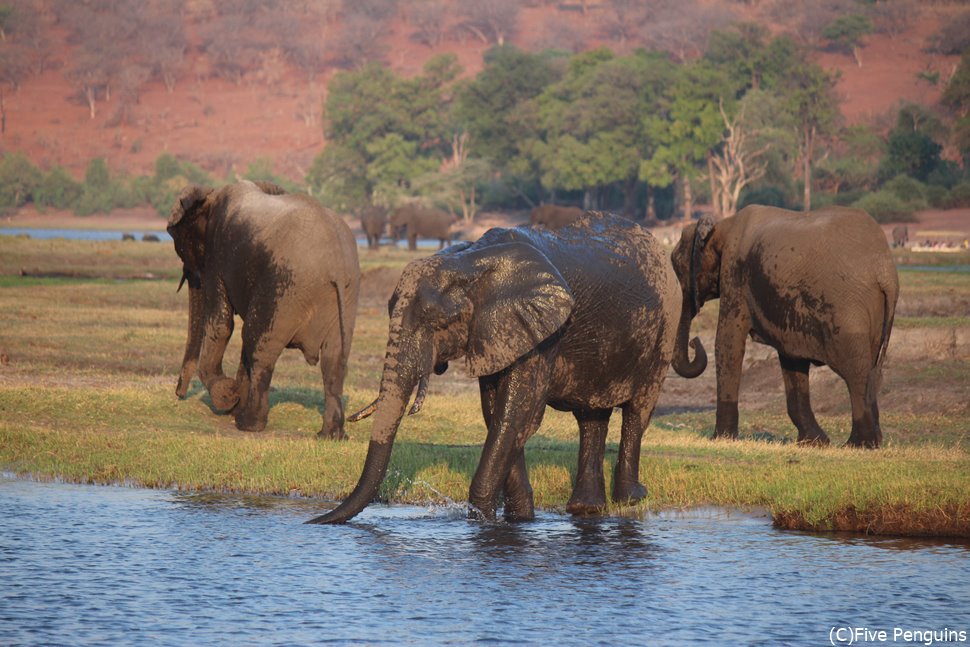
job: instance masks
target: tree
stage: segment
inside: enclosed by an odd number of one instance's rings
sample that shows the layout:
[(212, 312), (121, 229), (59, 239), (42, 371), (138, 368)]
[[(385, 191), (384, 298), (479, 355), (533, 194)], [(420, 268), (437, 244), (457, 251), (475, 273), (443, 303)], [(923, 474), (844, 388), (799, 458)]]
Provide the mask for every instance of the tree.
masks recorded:
[(952, 132), (952, 139), (963, 159), (963, 165), (965, 169), (970, 168), (970, 47), (963, 54), (960, 62), (954, 74), (948, 83), (942, 98), (942, 103), (954, 113), (956, 120)]
[(859, 67), (862, 67), (861, 49), (864, 45), (862, 37), (874, 30), (869, 19), (859, 13), (845, 16), (841, 16), (823, 30), (823, 37), (827, 39), (835, 50), (853, 55)]
[(462, 28), (468, 30), (484, 43), (502, 45), (513, 35), (517, 24), (518, 14), (520, 5), (519, 0), (458, 0), (456, 11), (463, 20), (458, 24)]
[(729, 116), (721, 102), (718, 107), (725, 131), (721, 144), (717, 152), (710, 156), (710, 171), (715, 189), (713, 196), (716, 216), (727, 217), (735, 213), (742, 191), (748, 186), (764, 176), (767, 170), (767, 164), (763, 158), (768, 149), (767, 145), (756, 143), (758, 133), (749, 130), (745, 121), (744, 104), (735, 116)]
[(16, 208), (21, 206), (31, 199), (35, 191), (42, 181), (43, 175), (29, 160), (23, 153), (11, 153), (3, 156), (0, 160), (0, 212), (5, 212), (12, 208)]
[(679, 179), (683, 201), (683, 218), (690, 219), (693, 213), (694, 193), (692, 183), (701, 173), (699, 165), (706, 160), (712, 149), (720, 143), (724, 128), (718, 105), (719, 96), (731, 93), (717, 69), (704, 61), (682, 65), (677, 70), (675, 80), (661, 99), (660, 110), (645, 115), (644, 120), (647, 136), (653, 145), (652, 152), (641, 161), (639, 177), (650, 185), (664, 188)]
[(804, 61), (790, 70), (781, 86), (781, 90), (787, 98), (788, 109), (794, 120), (799, 137), (799, 156), (801, 161), (803, 189), (803, 210), (811, 210), (812, 169), (818, 141), (835, 127), (840, 116), (837, 99), (834, 90), (837, 76), (826, 71), (816, 64)]
[[(523, 52), (510, 45), (493, 47), (484, 56), (485, 67), (474, 79), (458, 85), (451, 118), (457, 129), (468, 133), (469, 140), (475, 142), (473, 157), (486, 159), (509, 179), (518, 174), (511, 172), (511, 167), (516, 165), (521, 152), (520, 143), (531, 135), (519, 112), (526, 103), (539, 95), (552, 83), (560, 78), (561, 72), (554, 59), (547, 54), (534, 54)], [(534, 175), (519, 172), (519, 176), (528, 184), (533, 180)], [(532, 203), (520, 187), (512, 189)]]

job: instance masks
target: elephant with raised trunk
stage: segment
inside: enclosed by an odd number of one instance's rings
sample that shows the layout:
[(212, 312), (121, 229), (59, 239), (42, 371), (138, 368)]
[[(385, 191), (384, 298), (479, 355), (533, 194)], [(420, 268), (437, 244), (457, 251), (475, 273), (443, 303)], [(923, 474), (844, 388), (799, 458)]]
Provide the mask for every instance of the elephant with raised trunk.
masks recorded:
[(738, 436), (738, 396), (746, 336), (776, 349), (780, 360), (789, 416), (798, 430), (798, 443), (829, 444), (829, 439), (816, 421), (809, 399), (809, 366), (828, 365), (848, 384), (853, 419), (848, 445), (876, 448), (881, 441), (877, 396), (881, 380), (881, 368), (888, 344), (899, 290), (898, 277), (885, 235), (875, 221), (862, 210), (836, 207), (805, 213), (754, 205), (716, 223), (708, 217), (686, 227), (671, 256), (684, 293), (673, 367), (680, 376), (691, 378), (702, 374), (708, 359), (698, 337), (690, 341), (696, 356), (689, 360), (688, 341), (691, 322), (706, 301), (720, 299), (715, 345), (717, 393), (715, 437)]
[(389, 302), (390, 324), (379, 398), (361, 413), (376, 412), (364, 471), (352, 494), (333, 511), (312, 521), (316, 523), (342, 523), (359, 513), (375, 496), (388, 467), (393, 441), (411, 396), (417, 387), (415, 408), (422, 402), (430, 373), (444, 373), (450, 361), (464, 357), (468, 372), (478, 378), (487, 435), (468, 498), (475, 515), (494, 520), (499, 492), (504, 490), (504, 516), (512, 521), (534, 518), (533, 498), (524, 455), (524, 443), (539, 428), (546, 405), (574, 414), (580, 429), (579, 470), (568, 510), (576, 515), (599, 512), (606, 504), (603, 464), (609, 417), (616, 406), (623, 412), (619, 454), (614, 472), (612, 499), (618, 502), (637, 501), (647, 493), (639, 481), (640, 442), (651, 416), (671, 360), (681, 297), (675, 274), (661, 246), (644, 228), (616, 216), (592, 213), (555, 233), (528, 227), (489, 230), (476, 243), (458, 245), (407, 265)]
[[(276, 185), (244, 181), (218, 189), (196, 186), (185, 187), (174, 206), (167, 228), (183, 266), (183, 282), (188, 282), (190, 298), (187, 341), (176, 393), (184, 398), (190, 381), (197, 371), (217, 410), (232, 412), (239, 430), (260, 431), (267, 425), (269, 388), (276, 361), (284, 348), (300, 349), (309, 364), (321, 363), (325, 400), (321, 437), (345, 438), (342, 393), (356, 316), (360, 276), (355, 237), (343, 220), (308, 196), (300, 194), (287, 195)], [(241, 357), (235, 380), (223, 374), (222, 360), (234, 326), (234, 314), (243, 320)]]

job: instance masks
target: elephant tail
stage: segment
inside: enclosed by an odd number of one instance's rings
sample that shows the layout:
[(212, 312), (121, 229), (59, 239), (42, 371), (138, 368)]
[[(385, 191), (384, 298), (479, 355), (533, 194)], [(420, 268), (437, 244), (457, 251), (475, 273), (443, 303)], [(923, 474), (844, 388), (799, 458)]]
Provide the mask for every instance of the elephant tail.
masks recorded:
[(338, 279), (333, 282), (337, 293), (338, 315), (340, 329), (341, 349), (341, 356), (345, 361), (349, 354), (350, 337), (352, 329), (352, 325), (347, 316), (349, 316), (346, 299), (346, 287)]
[(874, 403), (881, 385), (882, 369), (888, 347), (895, 314), (895, 296), (898, 292), (898, 281), (894, 287), (887, 282), (880, 281), (879, 286), (883, 296), (883, 312), (880, 345), (867, 381), (865, 398), (867, 402)]

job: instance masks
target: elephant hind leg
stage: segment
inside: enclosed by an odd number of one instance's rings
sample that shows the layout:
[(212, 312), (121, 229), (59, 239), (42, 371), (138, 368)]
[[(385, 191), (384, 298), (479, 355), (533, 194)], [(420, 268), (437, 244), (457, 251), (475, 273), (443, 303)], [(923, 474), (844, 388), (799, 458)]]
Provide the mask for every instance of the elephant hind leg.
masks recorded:
[(874, 449), (880, 446), (882, 438), (876, 394), (879, 377), (878, 372), (880, 368), (876, 367), (863, 375), (855, 375), (846, 378), (852, 409), (852, 429), (846, 445)]
[(788, 415), (798, 430), (797, 442), (801, 444), (822, 446), (830, 443), (829, 439), (818, 423), (811, 408), (809, 385), (810, 361), (779, 354), (786, 397)]
[(605, 482), (603, 464), (608, 427), (612, 409), (574, 411), (574, 416), (579, 424), (580, 442), (577, 476), (572, 495), (565, 509), (573, 515), (589, 515), (602, 513), (606, 506)]

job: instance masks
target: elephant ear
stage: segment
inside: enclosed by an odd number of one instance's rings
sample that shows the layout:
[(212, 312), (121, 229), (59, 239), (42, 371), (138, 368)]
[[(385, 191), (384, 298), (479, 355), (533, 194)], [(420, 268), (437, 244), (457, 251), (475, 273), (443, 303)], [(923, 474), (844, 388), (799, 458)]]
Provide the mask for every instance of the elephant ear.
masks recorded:
[(690, 256), (689, 297), (692, 310), (692, 317), (698, 313), (703, 303), (698, 287), (698, 278), (702, 270), (703, 257), (705, 248), (714, 230), (715, 222), (710, 216), (703, 216), (697, 223), (692, 240)]
[(285, 189), (274, 183), (260, 180), (252, 181), (263, 193), (270, 195), (284, 195), (287, 193)]
[(461, 254), (473, 266), (469, 270), (478, 278), (470, 285), (469, 294), (473, 307), (465, 354), (467, 368), (473, 376), (482, 376), (497, 373), (536, 347), (559, 329), (568, 320), (575, 302), (569, 287), (559, 272), (539, 250), (528, 244), (513, 242), (476, 249)]
[(197, 274), (201, 271), (205, 254), (204, 244), (205, 230), (208, 219), (208, 199), (214, 190), (211, 188), (191, 185), (184, 188), (180, 193), (173, 208), (167, 227), (168, 233), (172, 236), (176, 251), (183, 262), (186, 276)]

